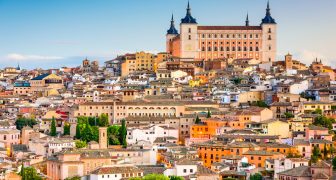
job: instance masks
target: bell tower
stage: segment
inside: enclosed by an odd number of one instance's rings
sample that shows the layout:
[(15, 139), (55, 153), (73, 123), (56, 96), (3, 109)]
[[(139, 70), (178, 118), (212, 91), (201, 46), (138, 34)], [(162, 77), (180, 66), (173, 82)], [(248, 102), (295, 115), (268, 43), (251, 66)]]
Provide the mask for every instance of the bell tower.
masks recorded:
[(99, 127), (99, 148), (102, 149), (107, 149), (107, 127)]

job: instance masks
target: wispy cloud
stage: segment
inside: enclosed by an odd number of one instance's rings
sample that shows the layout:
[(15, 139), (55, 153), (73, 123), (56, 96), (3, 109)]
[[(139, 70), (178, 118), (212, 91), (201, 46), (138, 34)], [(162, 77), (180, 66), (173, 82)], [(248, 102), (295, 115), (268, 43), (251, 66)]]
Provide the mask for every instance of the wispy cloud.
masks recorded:
[(27, 60), (31, 61), (46, 60), (57, 60), (64, 59), (64, 57), (56, 56), (51, 56), (35, 55), (29, 55), (17, 53), (12, 53), (5, 56), (7, 57), (4, 57), (8, 60), (17, 61), (29, 61)]
[(304, 49), (306, 50), (302, 50), (296, 53), (295, 55), (297, 58), (299, 60), (304, 63), (308, 65), (312, 63), (317, 57), (318, 60), (322, 60), (323, 64), (331, 66), (334, 66), (335, 64), (336, 57), (330, 57), (320, 52), (308, 50)]
[[(326, 65), (330, 66), (335, 68), (336, 57), (331, 56), (317, 51), (312, 50), (302, 49), (303, 50), (293, 51), (295, 52), (290, 52), (293, 56), (293, 58), (298, 60), (303, 63), (307, 65), (309, 65), (317, 58), (318, 60), (322, 60), (323, 64)], [(279, 60), (283, 60), (284, 59), (284, 55), (288, 53), (287, 52), (283, 53), (282, 51), (281, 53), (277, 55), (277, 57)]]

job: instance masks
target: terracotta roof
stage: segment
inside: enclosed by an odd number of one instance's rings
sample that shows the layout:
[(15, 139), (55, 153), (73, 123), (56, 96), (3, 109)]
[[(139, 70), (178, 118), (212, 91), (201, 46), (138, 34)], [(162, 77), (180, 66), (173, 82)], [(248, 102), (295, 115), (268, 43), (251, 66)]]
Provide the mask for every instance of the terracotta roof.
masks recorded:
[(136, 173), (143, 173), (143, 170), (140, 169), (134, 166), (113, 166), (115, 167), (111, 166), (113, 167), (103, 167), (99, 168), (91, 173), (94, 174), (114, 174), (131, 173), (129, 172)]
[(280, 175), (290, 176), (297, 177), (311, 177), (310, 168), (306, 166), (302, 166), (295, 168), (291, 169), (278, 173)]
[(261, 26), (198, 26), (198, 30), (262, 30)]

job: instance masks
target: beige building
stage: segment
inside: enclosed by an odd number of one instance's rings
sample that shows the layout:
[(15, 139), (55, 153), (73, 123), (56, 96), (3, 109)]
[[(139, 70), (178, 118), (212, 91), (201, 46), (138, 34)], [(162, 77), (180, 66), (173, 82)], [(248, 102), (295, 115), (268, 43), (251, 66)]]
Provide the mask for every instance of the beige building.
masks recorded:
[(30, 80), (31, 92), (34, 93), (41, 93), (47, 95), (50, 90), (59, 90), (64, 88), (63, 79), (60, 77), (54, 74), (42, 74)]
[(210, 102), (185, 101), (184, 102), (172, 101), (168, 102), (164, 101), (135, 101), (133, 102), (116, 102), (114, 107), (114, 102), (90, 102), (84, 103), (79, 105), (77, 110), (75, 110), (74, 114), (77, 118), (77, 116), (99, 116), (104, 113), (108, 115), (111, 121), (115, 119), (114, 123), (120, 123), (120, 120), (127, 117), (182, 117), (186, 112), (186, 108), (194, 107), (201, 107), (205, 109), (208, 108), (218, 108), (220, 105)]

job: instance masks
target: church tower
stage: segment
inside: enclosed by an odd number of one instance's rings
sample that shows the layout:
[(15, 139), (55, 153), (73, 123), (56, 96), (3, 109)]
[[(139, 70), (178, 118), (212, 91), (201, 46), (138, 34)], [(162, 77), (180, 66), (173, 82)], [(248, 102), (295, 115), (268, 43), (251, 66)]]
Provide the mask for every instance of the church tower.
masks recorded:
[(107, 149), (107, 127), (99, 127), (99, 148), (102, 149)]
[(265, 62), (274, 62), (276, 59), (277, 39), (276, 35), (277, 31), (277, 25), (274, 19), (272, 18), (270, 10), (269, 1), (267, 4), (266, 13), (265, 17), (262, 20), (261, 26), (262, 28), (262, 53), (262, 61)]
[(198, 51), (198, 36), (197, 29), (198, 25), (195, 18), (193, 18), (191, 14), (191, 10), (189, 2), (188, 2), (186, 15), (182, 20), (181, 18), (180, 29), (180, 37), (181, 45), (180, 50), (181, 48), (181, 55), (179, 55), (183, 58), (196, 58)]
[(294, 69), (293, 68), (293, 66), (292, 55), (288, 53), (289, 54), (285, 55), (285, 66), (286, 70)]
[(166, 52), (172, 54), (177, 54), (174, 52), (173, 45), (173, 39), (179, 35), (178, 32), (175, 27), (174, 18), (172, 13), (171, 21), (170, 26), (171, 27), (167, 30), (166, 39)]

